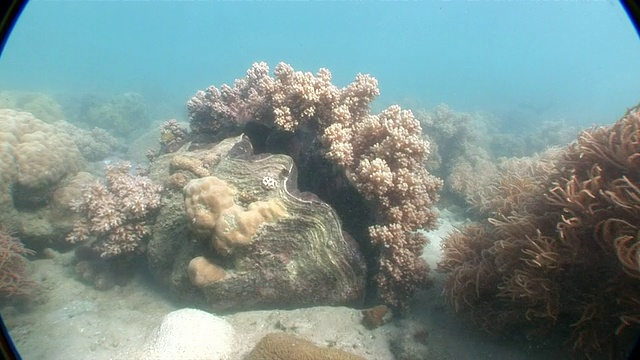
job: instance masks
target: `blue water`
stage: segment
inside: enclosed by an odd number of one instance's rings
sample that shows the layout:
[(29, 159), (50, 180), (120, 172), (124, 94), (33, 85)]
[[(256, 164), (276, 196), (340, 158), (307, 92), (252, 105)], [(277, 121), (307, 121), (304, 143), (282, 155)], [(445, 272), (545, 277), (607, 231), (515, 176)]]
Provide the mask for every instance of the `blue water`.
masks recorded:
[(583, 126), (612, 123), (628, 108), (640, 100), (640, 40), (620, 4), (614, 1), (572, 2), (497, 1), (353, 2), (227, 2), (205, 1), (33, 1), (27, 5), (0, 59), (0, 89), (58, 92), (103, 92), (116, 94), (131, 91), (142, 93), (150, 104), (169, 104), (185, 116), (184, 103), (198, 90), (212, 84), (232, 83), (235, 78), (242, 77), (253, 62), (266, 61), (273, 67), (280, 61), (289, 62), (296, 70), (313, 71), (325, 66), (331, 70), (336, 84), (345, 86), (359, 72), (370, 73), (379, 80), (382, 94), (377, 104), (381, 107), (396, 102), (412, 108), (423, 108), (445, 103), (460, 111), (485, 111), (516, 120), (538, 121), (561, 119)]

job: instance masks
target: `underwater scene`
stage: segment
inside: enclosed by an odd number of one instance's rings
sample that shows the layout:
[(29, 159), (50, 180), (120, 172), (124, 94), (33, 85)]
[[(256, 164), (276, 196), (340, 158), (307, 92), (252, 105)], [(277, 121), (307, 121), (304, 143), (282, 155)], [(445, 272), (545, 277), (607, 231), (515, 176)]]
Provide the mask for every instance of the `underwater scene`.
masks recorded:
[(26, 5), (0, 56), (0, 315), (23, 359), (417, 360), (464, 359), (627, 359), (640, 332), (640, 38), (622, 5), (616, 1), (538, 2), (443, 1), (401, 2), (31, 1)]

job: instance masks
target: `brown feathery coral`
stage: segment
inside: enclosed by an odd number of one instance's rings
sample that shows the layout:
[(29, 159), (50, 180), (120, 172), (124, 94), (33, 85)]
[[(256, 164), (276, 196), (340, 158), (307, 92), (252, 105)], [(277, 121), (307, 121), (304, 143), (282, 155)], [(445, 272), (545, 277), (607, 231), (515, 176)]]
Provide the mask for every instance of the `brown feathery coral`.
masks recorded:
[(359, 73), (353, 82), (344, 88), (339, 88), (331, 84), (331, 73), (326, 69), (320, 69), (317, 74), (295, 71), (290, 65), (283, 63), (277, 65), (271, 78), (266, 62), (253, 64), (245, 78), (237, 80), (233, 87), (224, 85), (219, 89), (212, 86), (198, 93), (187, 103), (193, 132), (211, 134), (232, 127), (239, 127), (251, 121), (278, 128), (288, 132), (311, 132), (323, 145), (326, 158), (343, 168), (349, 179), (370, 203), (379, 221), (369, 229), (371, 241), (379, 255), (377, 280), (382, 300), (394, 307), (405, 307), (411, 294), (417, 289), (428, 285), (428, 268), (420, 256), (427, 239), (416, 230), (435, 227), (436, 215), (429, 207), (438, 199), (437, 193), (442, 185), (441, 180), (428, 174), (423, 164), (429, 153), (429, 144), (422, 137), (420, 125), (411, 112), (394, 105), (376, 115), (370, 114), (370, 104), (379, 94), (376, 78)]
[(26, 255), (32, 255), (33, 251), (26, 249), (20, 241), (6, 233), (0, 229), (0, 298), (23, 297), (29, 296), (35, 288), (36, 283), (28, 279), (25, 273), (26, 259)]
[(448, 273), (444, 291), (448, 301), (459, 311), (469, 311), (484, 329), (494, 332), (506, 332), (528, 327), (539, 335), (554, 326), (568, 326), (573, 334), (567, 342), (572, 352), (590, 355), (604, 352), (616, 357), (613, 345), (623, 331), (632, 328), (637, 332), (640, 327), (639, 241), (640, 205), (640, 124), (639, 107), (634, 107), (612, 126), (594, 128), (581, 133), (577, 141), (561, 151), (523, 167), (521, 159), (510, 168), (493, 187), (493, 200), (484, 203), (485, 209), (490, 215), (489, 219), (452, 233), (443, 244), (443, 259), (438, 267)]
[(121, 162), (116, 164), (105, 166), (106, 184), (99, 182), (94, 182), (85, 187), (82, 192), (82, 199), (72, 204), (72, 208), (80, 214), (80, 219), (75, 222), (73, 230), (67, 237), (67, 241), (72, 243), (85, 241), (93, 236), (97, 239), (91, 246), (104, 257), (110, 257), (124, 253), (130, 253), (142, 250), (143, 238), (151, 233), (148, 223), (161, 205), (161, 187), (154, 184), (147, 178), (130, 174), (131, 163)]

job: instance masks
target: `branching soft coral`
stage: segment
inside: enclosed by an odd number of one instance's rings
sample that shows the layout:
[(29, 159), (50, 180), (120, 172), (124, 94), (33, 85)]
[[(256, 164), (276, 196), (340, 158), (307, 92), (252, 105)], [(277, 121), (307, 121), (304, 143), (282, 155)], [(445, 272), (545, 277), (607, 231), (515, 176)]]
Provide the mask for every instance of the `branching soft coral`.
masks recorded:
[(376, 78), (359, 73), (353, 82), (344, 88), (339, 88), (331, 84), (331, 73), (326, 69), (320, 69), (317, 74), (295, 71), (289, 64), (281, 63), (276, 66), (273, 78), (269, 74), (269, 67), (264, 63), (255, 63), (244, 78), (237, 80), (233, 87), (224, 85), (219, 89), (212, 86), (196, 94), (188, 103), (192, 129), (197, 133), (213, 133), (231, 124), (240, 125), (254, 121), (289, 132), (304, 131), (313, 133), (323, 144), (326, 158), (344, 169), (349, 179), (371, 204), (378, 219), (377, 224), (369, 229), (371, 240), (379, 252), (379, 271), (377, 277), (381, 297), (386, 303), (395, 307), (404, 307), (414, 290), (427, 284), (427, 268), (420, 256), (427, 239), (415, 231), (421, 228), (433, 228), (437, 216), (429, 207), (437, 200), (442, 181), (428, 174), (423, 165), (429, 153), (429, 144), (422, 138), (420, 125), (411, 112), (394, 105), (376, 115), (370, 113), (370, 104), (379, 94)]
[(606, 352), (612, 353), (616, 336), (629, 328), (640, 329), (640, 246), (639, 240), (640, 206), (640, 124), (639, 107), (634, 107), (612, 126), (596, 128), (582, 132), (575, 143), (546, 160), (535, 161), (529, 166), (513, 166), (494, 184), (491, 201), (485, 202), (485, 210), (492, 215), (486, 220), (450, 234), (443, 244), (443, 258), (439, 268), (448, 273), (444, 291), (447, 298), (457, 311), (468, 311), (478, 323), (489, 331), (507, 332), (529, 326), (534, 331), (539, 333), (553, 326), (568, 326), (573, 333), (567, 343), (573, 352), (591, 354)]
[(73, 209), (80, 214), (80, 219), (75, 222), (73, 230), (67, 237), (67, 241), (72, 243), (85, 241), (94, 236), (96, 240), (91, 246), (100, 253), (102, 257), (110, 257), (121, 254), (139, 251), (143, 249), (143, 238), (151, 232), (147, 221), (151, 220), (161, 205), (161, 187), (153, 184), (148, 178), (129, 174), (131, 166), (129, 162), (121, 162), (114, 165), (105, 166), (106, 184), (95, 182), (90, 184), (83, 189), (82, 199), (72, 204)]
[(23, 297), (29, 296), (35, 288), (36, 284), (27, 277), (25, 273), (26, 259), (26, 255), (32, 255), (33, 251), (26, 249), (22, 243), (17, 239), (11, 236), (0, 229), (0, 298)]

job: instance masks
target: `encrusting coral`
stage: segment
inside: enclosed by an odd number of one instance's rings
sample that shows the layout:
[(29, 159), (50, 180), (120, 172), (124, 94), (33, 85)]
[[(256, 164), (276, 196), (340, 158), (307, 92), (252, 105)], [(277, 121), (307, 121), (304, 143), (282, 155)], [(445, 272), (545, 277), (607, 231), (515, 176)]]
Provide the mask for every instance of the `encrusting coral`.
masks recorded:
[(187, 215), (191, 222), (191, 227), (197, 232), (211, 235), (213, 248), (220, 254), (227, 254), (237, 246), (245, 246), (249, 243), (262, 223), (273, 221), (286, 215), (284, 205), (279, 199), (273, 198), (266, 201), (254, 201), (245, 208), (235, 203), (233, 190), (226, 182), (214, 176), (203, 178), (192, 180), (184, 187), (186, 210)]
[(370, 224), (369, 235), (378, 258), (376, 280), (382, 301), (394, 307), (405, 307), (411, 294), (429, 283), (427, 265), (420, 257), (427, 239), (416, 230), (435, 227), (436, 215), (430, 208), (437, 199), (442, 182), (428, 173), (423, 165), (429, 153), (429, 144), (422, 138), (420, 125), (411, 112), (394, 105), (376, 115), (370, 113), (370, 104), (379, 94), (376, 79), (368, 75), (358, 74), (352, 83), (341, 89), (331, 83), (331, 73), (326, 69), (320, 69), (317, 74), (295, 71), (290, 65), (283, 63), (277, 65), (271, 77), (266, 62), (253, 64), (246, 77), (236, 81), (233, 87), (224, 85), (219, 89), (213, 86), (198, 92), (187, 104), (191, 121), (191, 127), (195, 134), (227, 133), (231, 129), (253, 122), (297, 134), (312, 134), (307, 144), (321, 143), (325, 157), (343, 169), (347, 177), (370, 204), (376, 218), (375, 224)]
[(161, 195), (162, 187), (154, 184), (147, 178), (130, 174), (131, 163), (122, 162), (105, 166), (106, 184), (96, 181), (84, 187), (81, 199), (71, 204), (73, 209), (81, 216), (75, 223), (72, 231), (67, 237), (67, 241), (73, 243), (86, 241), (92, 237), (96, 237), (91, 246), (104, 257), (111, 257), (121, 254), (137, 252), (143, 249), (143, 239), (150, 234), (150, 221), (161, 206)]
[(259, 341), (251, 352), (247, 355), (246, 360), (364, 360), (364, 357), (335, 348), (321, 347), (307, 340), (302, 339), (286, 333), (278, 332), (274, 332), (266, 335)]
[(487, 214), (487, 219), (454, 232), (443, 242), (443, 260), (438, 266), (448, 274), (444, 288), (444, 295), (457, 311), (469, 313), (485, 329), (492, 332), (509, 332), (527, 328), (541, 335), (556, 326), (566, 327), (572, 331), (567, 343), (572, 352), (589, 356), (600, 353), (616, 356), (614, 344), (623, 333), (637, 333), (640, 328), (640, 244), (639, 240), (640, 198), (640, 107), (634, 107), (613, 125), (583, 131), (574, 143), (562, 150), (554, 150), (541, 159), (515, 161), (491, 188), (480, 209)]

